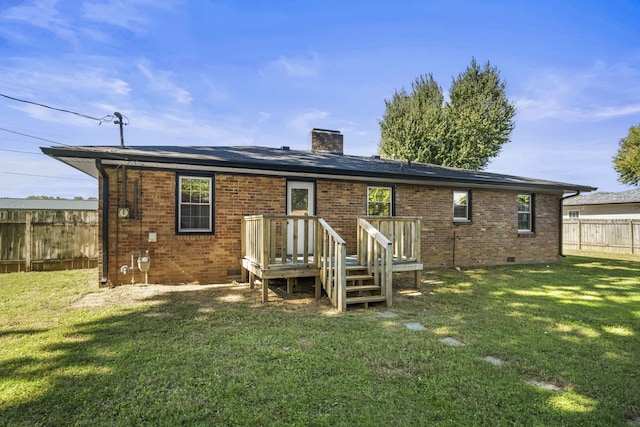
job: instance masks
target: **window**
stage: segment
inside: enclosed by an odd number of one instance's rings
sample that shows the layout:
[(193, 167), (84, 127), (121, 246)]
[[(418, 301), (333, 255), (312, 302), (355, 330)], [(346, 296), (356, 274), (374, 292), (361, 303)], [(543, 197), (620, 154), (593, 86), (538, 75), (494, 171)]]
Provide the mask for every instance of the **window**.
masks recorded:
[(533, 220), (534, 218), (534, 194), (520, 194), (517, 196), (518, 216), (518, 232), (523, 233), (532, 233), (534, 230), (533, 226), (534, 226)]
[(212, 177), (188, 176), (178, 176), (178, 182), (177, 231), (180, 233), (209, 233), (213, 232), (213, 182)]
[(471, 191), (453, 191), (453, 218), (454, 222), (467, 222), (471, 220)]
[(370, 187), (367, 188), (368, 193), (367, 208), (367, 214), (370, 216), (392, 216), (392, 187)]
[(580, 211), (578, 210), (571, 210), (569, 211), (568, 212), (568, 217), (571, 218), (579, 218)]

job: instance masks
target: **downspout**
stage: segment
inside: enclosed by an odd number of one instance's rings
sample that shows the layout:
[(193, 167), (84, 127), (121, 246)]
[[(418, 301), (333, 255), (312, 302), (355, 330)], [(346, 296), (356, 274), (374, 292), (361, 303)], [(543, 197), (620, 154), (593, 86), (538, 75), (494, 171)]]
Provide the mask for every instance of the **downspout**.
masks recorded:
[(559, 202), (560, 206), (559, 215), (559, 251), (560, 257), (566, 257), (563, 253), (563, 234), (564, 230), (563, 223), (563, 210), (564, 200), (575, 197), (581, 194), (581, 190), (577, 190), (576, 194), (569, 194), (571, 195), (561, 197)]
[(102, 179), (102, 190), (101, 194), (102, 202), (102, 219), (101, 223), (102, 237), (102, 276), (100, 281), (101, 286), (105, 286), (109, 280), (108, 275), (108, 247), (109, 225), (109, 179), (100, 159), (96, 159), (96, 167), (100, 174)]

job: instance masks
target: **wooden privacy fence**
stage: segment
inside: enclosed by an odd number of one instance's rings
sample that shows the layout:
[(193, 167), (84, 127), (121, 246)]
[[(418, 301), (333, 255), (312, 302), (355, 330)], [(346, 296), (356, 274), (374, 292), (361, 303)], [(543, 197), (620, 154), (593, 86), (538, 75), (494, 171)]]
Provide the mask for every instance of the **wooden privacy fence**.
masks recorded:
[(80, 268), (91, 268), (97, 266), (98, 256), (98, 211), (32, 210), (24, 210), (2, 209), (0, 213), (0, 273), (23, 271), (41, 271)]
[(640, 220), (636, 219), (565, 219), (563, 222), (563, 249), (567, 249), (604, 252), (637, 254), (640, 253)]

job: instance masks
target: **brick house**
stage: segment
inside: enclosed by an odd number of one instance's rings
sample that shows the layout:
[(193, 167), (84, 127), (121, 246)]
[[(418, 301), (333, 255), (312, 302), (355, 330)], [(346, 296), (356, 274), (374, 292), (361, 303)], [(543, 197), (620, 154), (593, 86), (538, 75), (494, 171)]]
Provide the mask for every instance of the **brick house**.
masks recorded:
[[(148, 279), (154, 283), (219, 283), (240, 279), (247, 270), (253, 280), (255, 274), (268, 282), (267, 266), (259, 263), (258, 258), (270, 265), (285, 261), (310, 268), (296, 274), (291, 267), (283, 278), (314, 276), (323, 281), (341, 276), (334, 262), (342, 250), (348, 255), (359, 252), (360, 239), (367, 233), (379, 243), (412, 246), (410, 239), (418, 239), (412, 248), (413, 266), (438, 267), (553, 262), (561, 258), (562, 198), (564, 193), (594, 191), (593, 187), (373, 157), (343, 155), (343, 136), (340, 132), (315, 129), (311, 132), (311, 151), (258, 147), (172, 147), (168, 146), (120, 147), (91, 146), (41, 148), (44, 153), (87, 173), (99, 180), (102, 249), (100, 275), (102, 285), (129, 283), (132, 272), (124, 274), (122, 266), (135, 266), (134, 257), (147, 254), (151, 260)], [(399, 228), (388, 228), (387, 240), (363, 221), (360, 227), (359, 217), (412, 218)], [(375, 255), (376, 265), (381, 264), (384, 248)], [(317, 255), (324, 251), (331, 257), (321, 261)], [(387, 275), (387, 270), (370, 273), (378, 276)], [(140, 273), (134, 268), (135, 280), (141, 281)], [(331, 230), (321, 238), (320, 228)], [(275, 222), (278, 216), (286, 216), (281, 224)], [(327, 241), (338, 246), (327, 249)], [(247, 254), (255, 249), (254, 259)]]

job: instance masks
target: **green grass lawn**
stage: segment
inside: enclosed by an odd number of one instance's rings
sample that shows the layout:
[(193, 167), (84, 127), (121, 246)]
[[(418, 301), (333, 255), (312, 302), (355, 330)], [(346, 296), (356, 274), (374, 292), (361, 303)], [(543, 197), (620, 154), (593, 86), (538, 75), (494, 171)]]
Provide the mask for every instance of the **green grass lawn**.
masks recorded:
[[(411, 288), (409, 280), (398, 286), (392, 310), (381, 305), (337, 315), (326, 299), (314, 303), (295, 295), (262, 306), (259, 291), (240, 286), (151, 294), (142, 299), (126, 298), (102, 304), (83, 304), (89, 297), (114, 295), (119, 290), (98, 290), (96, 270), (0, 275), (0, 425), (315, 425), (438, 425), (621, 426), (640, 414), (640, 260), (636, 257), (571, 256), (559, 264), (425, 271), (420, 291)], [(467, 345), (455, 348), (439, 341), (448, 335)], [(554, 392), (531, 385), (528, 380), (543, 381), (558, 388)], [(506, 362), (498, 367), (482, 359), (489, 354)], [(425, 330), (409, 330), (405, 323), (421, 323)], [(389, 309), (396, 317), (382, 316)]]

